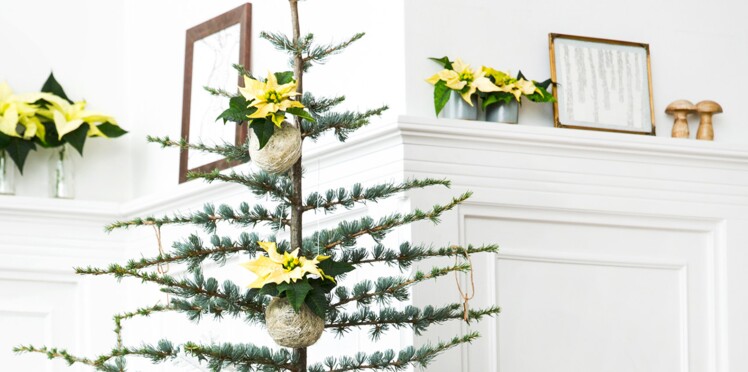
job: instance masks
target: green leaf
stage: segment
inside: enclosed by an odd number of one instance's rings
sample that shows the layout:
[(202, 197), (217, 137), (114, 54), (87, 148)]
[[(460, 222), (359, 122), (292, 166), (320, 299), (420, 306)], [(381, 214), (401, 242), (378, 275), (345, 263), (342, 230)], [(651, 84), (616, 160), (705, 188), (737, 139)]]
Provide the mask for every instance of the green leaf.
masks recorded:
[(438, 63), (446, 69), (451, 70), (453, 69), (452, 63), (447, 56), (440, 58), (436, 58), (430, 57), (429, 59), (433, 61)]
[(549, 92), (544, 88), (538, 85), (536, 85), (536, 86), (540, 92), (537, 92), (537, 91), (532, 94), (527, 96), (528, 99), (534, 102), (555, 102), (555, 97)]
[(259, 149), (262, 149), (267, 143), (272, 135), (274, 135), (275, 125), (270, 118), (264, 118), (266, 119), (253, 120), (250, 125), (258, 139), (259, 143)]
[(73, 131), (64, 135), (62, 138), (62, 143), (68, 143), (74, 148), (82, 155), (83, 149), (87, 136), (89, 129), (89, 123), (83, 123), (82, 125)]
[(229, 101), (229, 107), (216, 118), (216, 120), (223, 119), (224, 124), (229, 120), (238, 124), (247, 121), (249, 115), (253, 114), (257, 109), (254, 107), (249, 107), (249, 102), (241, 95), (233, 96)]
[(542, 82), (535, 82), (536, 87), (538, 87), (547, 90), (551, 84), (553, 84), (552, 80), (550, 78)]
[(129, 132), (125, 130), (119, 126), (108, 122), (106, 122), (96, 126), (106, 137), (111, 138), (117, 138)]
[(10, 139), (6, 151), (9, 155), (18, 168), (21, 174), (23, 174), (23, 168), (28, 155), (30, 151), (36, 149), (35, 145), (32, 141), (14, 137)]
[(279, 294), (285, 294), (285, 296), (296, 312), (299, 312), (309, 292), (313, 289), (306, 278), (305, 280), (298, 280), (292, 283), (282, 283), (277, 286)]
[(341, 275), (354, 270), (356, 268), (349, 263), (345, 262), (341, 262), (335, 261), (331, 259), (326, 259), (328, 260), (321, 261), (318, 265), (319, 268), (323, 270), (325, 274), (334, 277)]
[(268, 283), (258, 290), (260, 291), (258, 292), (260, 296), (264, 296), (266, 295), (275, 297), (279, 296), (279, 292), (277, 286), (277, 284), (273, 283)]
[(305, 120), (312, 123), (316, 123), (316, 121), (308, 112), (301, 108), (295, 107), (294, 107), (287, 109), (286, 112), (292, 115), (303, 118)]
[(1, 132), (0, 133), (0, 150), (5, 150), (3, 149), (7, 148), (10, 143), (10, 141), (11, 137)]
[(35, 137), (35, 141), (42, 146), (46, 148), (51, 148), (60, 146), (64, 143), (59, 139), (55, 124), (52, 121), (42, 120), (42, 124), (45, 129), (44, 134), (44, 138)]
[(484, 110), (489, 106), (495, 103), (501, 103), (499, 102), (507, 103), (516, 98), (511, 93), (503, 92), (490, 92), (483, 101), (482, 106)]
[(337, 285), (336, 283), (327, 279), (317, 278), (315, 279), (310, 279), (309, 281), (312, 286), (315, 290), (319, 290), (325, 293), (330, 293)]
[(275, 76), (279, 85), (290, 83), (294, 81), (294, 75), (293, 71), (286, 71), (284, 72), (278, 72), (274, 73)]
[(51, 72), (49, 76), (42, 88), (42, 92), (51, 93), (60, 97), (66, 100), (72, 104), (73, 102), (67, 96), (64, 91), (62, 87), (57, 81)]
[(482, 102), (482, 108), (485, 109), (490, 105), (499, 101), (496, 95), (490, 94), (492, 95), (488, 95)]
[(328, 310), (330, 306), (327, 300), (325, 293), (320, 288), (316, 288), (310, 291), (306, 297), (305, 302), (310, 309), (318, 316), (323, 319), (325, 319)]
[(435, 84), (434, 93), (434, 104), (437, 117), (441, 111), (449, 100), (452, 90), (447, 87), (445, 81), (441, 80)]

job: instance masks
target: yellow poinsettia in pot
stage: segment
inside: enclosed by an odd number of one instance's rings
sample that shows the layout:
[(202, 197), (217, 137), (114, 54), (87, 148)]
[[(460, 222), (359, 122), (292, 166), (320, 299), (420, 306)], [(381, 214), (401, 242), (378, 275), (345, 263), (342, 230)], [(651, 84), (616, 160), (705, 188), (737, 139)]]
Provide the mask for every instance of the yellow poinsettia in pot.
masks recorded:
[(451, 62), (448, 57), (430, 59), (440, 64), (444, 69), (426, 80), (430, 84), (434, 85), (434, 104), (436, 115), (440, 117), (467, 120), (478, 120), (478, 99), (479, 93), (485, 93), (494, 92), (500, 89), (485, 76), (484, 71), (473, 69), (459, 58)]
[(85, 142), (90, 137), (117, 138), (128, 132), (121, 128), (113, 117), (98, 112), (87, 110), (87, 101), (74, 102), (68, 98), (62, 87), (51, 73), (38, 96), (36, 116), (39, 120), (35, 135), (35, 142), (43, 147), (55, 150), (48, 161), (49, 173), (50, 195), (56, 198), (73, 198), (75, 194), (74, 185), (74, 170), (70, 146), (82, 156)]
[(240, 94), (232, 97), (229, 102), (229, 108), (219, 115), (218, 119), (223, 119), (224, 123), (230, 120), (241, 125), (246, 122), (252, 130), (250, 134), (249, 152), (251, 160), (260, 168), (271, 173), (282, 173), (288, 170), (299, 158), (301, 154), (301, 130), (285, 119), (287, 113), (311, 122), (316, 122), (314, 118), (304, 109), (304, 105), (298, 100), (297, 84), (291, 71), (283, 72), (269, 73), (264, 81), (245, 75), (244, 80), (244, 87), (239, 87)]
[(490, 67), (483, 66), (481, 70), (490, 81), (500, 89), (496, 91), (481, 94), (482, 103), (481, 106), (485, 113), (485, 117), (487, 121), (516, 124), (518, 122), (519, 106), (521, 103), (521, 98), (524, 97), (534, 102), (552, 102), (555, 100), (552, 94), (548, 92), (548, 88), (552, 83), (551, 79), (541, 82), (537, 82), (526, 78), (520, 71), (515, 79), (508, 74)]
[(267, 255), (259, 253), (258, 257), (241, 265), (255, 274), (257, 278), (248, 286), (272, 298), (265, 311), (266, 325), (271, 336), (280, 346), (298, 348), (310, 346), (318, 340), (324, 331), (326, 313), (330, 308), (327, 295), (336, 285), (336, 278), (354, 269), (351, 264), (336, 261), (328, 256), (316, 255), (312, 258), (308, 258), (301, 254), (299, 247), (291, 252), (281, 251), (275, 242), (258, 242), (259, 246)]
[(0, 194), (15, 194), (15, 182), (16, 168), (22, 173), (27, 156), (30, 151), (35, 149), (34, 138), (40, 125), (37, 115), (38, 106), (34, 103), (39, 99), (39, 94), (15, 94), (6, 82), (1, 82), (0, 87)]

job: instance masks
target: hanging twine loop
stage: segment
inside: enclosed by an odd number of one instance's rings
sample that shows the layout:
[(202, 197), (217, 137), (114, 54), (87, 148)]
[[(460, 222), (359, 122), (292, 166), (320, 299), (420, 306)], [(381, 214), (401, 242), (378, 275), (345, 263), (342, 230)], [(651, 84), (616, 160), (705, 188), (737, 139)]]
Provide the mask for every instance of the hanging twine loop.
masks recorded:
[(469, 265), (470, 289), (463, 291), (460, 281), (459, 275), (459, 271), (455, 269), (455, 278), (458, 291), (463, 302), (463, 318), (465, 322), (469, 322), (469, 301), (473, 299), (475, 295), (475, 291), (474, 272), (472, 262), (469, 254), (466, 248), (454, 245), (450, 247), (455, 252), (455, 266), (459, 266), (459, 257), (462, 255)]
[[(163, 257), (165, 253), (163, 247), (161, 230), (159, 225), (154, 224), (153, 227), (155, 233), (159, 255), (159, 257)], [(167, 262), (165, 263), (158, 263), (156, 267), (158, 274), (165, 275), (169, 270), (169, 263)], [(170, 297), (168, 293), (166, 295), (166, 303), (169, 304), (170, 302)]]

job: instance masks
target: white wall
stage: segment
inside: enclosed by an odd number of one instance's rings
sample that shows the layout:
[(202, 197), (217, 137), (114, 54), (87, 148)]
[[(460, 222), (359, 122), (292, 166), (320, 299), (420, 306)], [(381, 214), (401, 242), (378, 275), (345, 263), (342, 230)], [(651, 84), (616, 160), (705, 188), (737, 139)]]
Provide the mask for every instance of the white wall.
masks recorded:
[[(177, 183), (179, 159), (177, 151), (163, 151), (158, 146), (145, 143), (145, 134), (176, 137), (180, 135), (185, 30), (223, 12), (232, 9), (245, 1), (191, 1), (170, 0), (166, 1), (129, 1), (125, 3), (126, 51), (126, 100), (130, 105), (126, 118), (133, 126), (133, 152), (134, 196), (172, 189)], [(404, 84), (403, 12), (402, 1), (393, 1), (388, 7), (376, 2), (333, 0), (317, 0), (299, 2), (302, 33), (312, 32), (320, 44), (341, 41), (357, 32), (367, 32), (366, 36), (339, 55), (331, 57), (326, 65), (314, 67), (305, 76), (304, 89), (318, 95), (344, 95), (348, 98), (341, 108), (362, 110), (387, 104), (392, 107), (387, 117), (393, 118), (404, 110)], [(290, 33), (290, 17), (287, 1), (265, 0), (253, 2), (252, 45), (252, 68), (258, 75), (265, 75), (268, 70), (277, 71), (287, 69), (288, 57), (275, 49), (267, 41), (259, 39), (259, 32), (265, 31)]]
[[(129, 120), (125, 120), (128, 107), (125, 103), (123, 85), (126, 80), (122, 46), (125, 32), (122, 1), (106, 2), (87, 0), (55, 1), (30, 0), (26, 1), (3, 1), (0, 8), (0, 42), (3, 46), (0, 61), (0, 81), (7, 81), (16, 92), (39, 91), (52, 70), (72, 100), (87, 100), (89, 109), (108, 113), (121, 120), (122, 126), (130, 131), (134, 126)], [(80, 199), (95, 200), (126, 200), (131, 196), (130, 175), (130, 143), (133, 136), (129, 135), (115, 140), (91, 139), (85, 145), (83, 161), (75, 154), (77, 185), (77, 193)], [(46, 197), (48, 193), (47, 180), (47, 161), (51, 153), (49, 149), (30, 153), (24, 176), (17, 180), (17, 195)]]
[[(744, 66), (748, 65), (748, 26), (742, 18), (748, 9), (748, 5), (742, 1), (719, 0), (706, 3), (692, 0), (680, 1), (651, 1), (647, 0), (607, 1), (586, 0), (570, 1), (539, 0), (531, 1), (499, 2), (488, 0), (410, 0), (405, 2), (406, 36), (406, 86), (408, 115), (433, 117), (432, 87), (423, 80), (440, 69), (426, 57), (460, 57), (474, 66), (489, 65), (515, 73), (520, 70), (535, 81), (550, 77), (547, 34), (552, 32), (649, 43), (651, 51), (654, 99), (658, 136), (669, 136), (673, 120), (663, 112), (667, 104), (677, 99), (689, 99), (695, 103), (706, 98), (721, 103), (725, 113), (715, 117), (715, 141), (748, 144), (748, 128), (742, 123), (743, 91), (748, 81)], [(551, 104), (542, 105), (529, 102), (521, 108), (519, 125), (553, 126)], [(698, 119), (691, 116), (691, 134), (695, 133)]]
[[(130, 133), (126, 136), (112, 141), (99, 139), (88, 141), (84, 159), (76, 159), (78, 199), (122, 201), (159, 192), (169, 193), (177, 184), (178, 152), (161, 150), (159, 146), (145, 143), (145, 135), (180, 137), (185, 35), (187, 29), (244, 3), (240, 0), (202, 1), (114, 1), (102, 2), (83, 0), (60, 2), (45, 0), (5, 1), (0, 16), (0, 39), (7, 50), (13, 51), (11, 58), (4, 52), (0, 62), (0, 80), (6, 80), (17, 91), (38, 91), (52, 69), (72, 99), (88, 99), (90, 108), (113, 114)], [(393, 1), (387, 7), (375, 2), (355, 2), (340, 0), (318, 0), (300, 3), (302, 33), (313, 32), (320, 43), (332, 43), (344, 40), (357, 32), (368, 32), (366, 36), (343, 53), (330, 59), (326, 65), (315, 67), (306, 75), (305, 89), (318, 95), (346, 95), (347, 99), (340, 109), (362, 110), (386, 104), (392, 108), (385, 116), (391, 120), (404, 111), (404, 69), (403, 10), (402, 1)], [(261, 31), (279, 31), (290, 34), (290, 17), (286, 1), (261, 0), (253, 2), (252, 38), (253, 52), (252, 59), (253, 69), (259, 74), (287, 69), (288, 58), (258, 36)], [(47, 150), (31, 154), (25, 175), (17, 181), (18, 195), (45, 197), (47, 192), (46, 170)]]

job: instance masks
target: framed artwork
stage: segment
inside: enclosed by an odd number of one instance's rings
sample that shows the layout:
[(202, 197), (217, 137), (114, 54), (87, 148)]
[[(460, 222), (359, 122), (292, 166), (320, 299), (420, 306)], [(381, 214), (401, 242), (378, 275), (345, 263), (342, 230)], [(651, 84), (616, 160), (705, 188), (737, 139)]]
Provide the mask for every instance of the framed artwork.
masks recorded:
[(651, 77), (650, 52), (647, 44), (550, 33), (549, 40), (551, 74), (552, 80), (557, 83), (553, 90), (553, 94), (556, 99), (554, 103), (554, 125), (558, 127), (655, 135), (655, 124)]
[[(209, 146), (227, 143), (243, 144), (247, 138), (247, 125), (224, 124), (216, 119), (225, 108), (227, 101), (226, 97), (214, 96), (203, 90), (205, 86), (223, 89), (232, 93), (242, 81), (232, 64), (242, 64), (246, 70), (250, 71), (251, 41), (251, 4), (248, 3), (187, 30), (186, 39), (181, 137), (192, 143), (202, 143)], [(207, 171), (226, 169), (235, 165), (218, 155), (183, 149), (180, 156), (179, 183), (187, 182), (188, 171)]]

